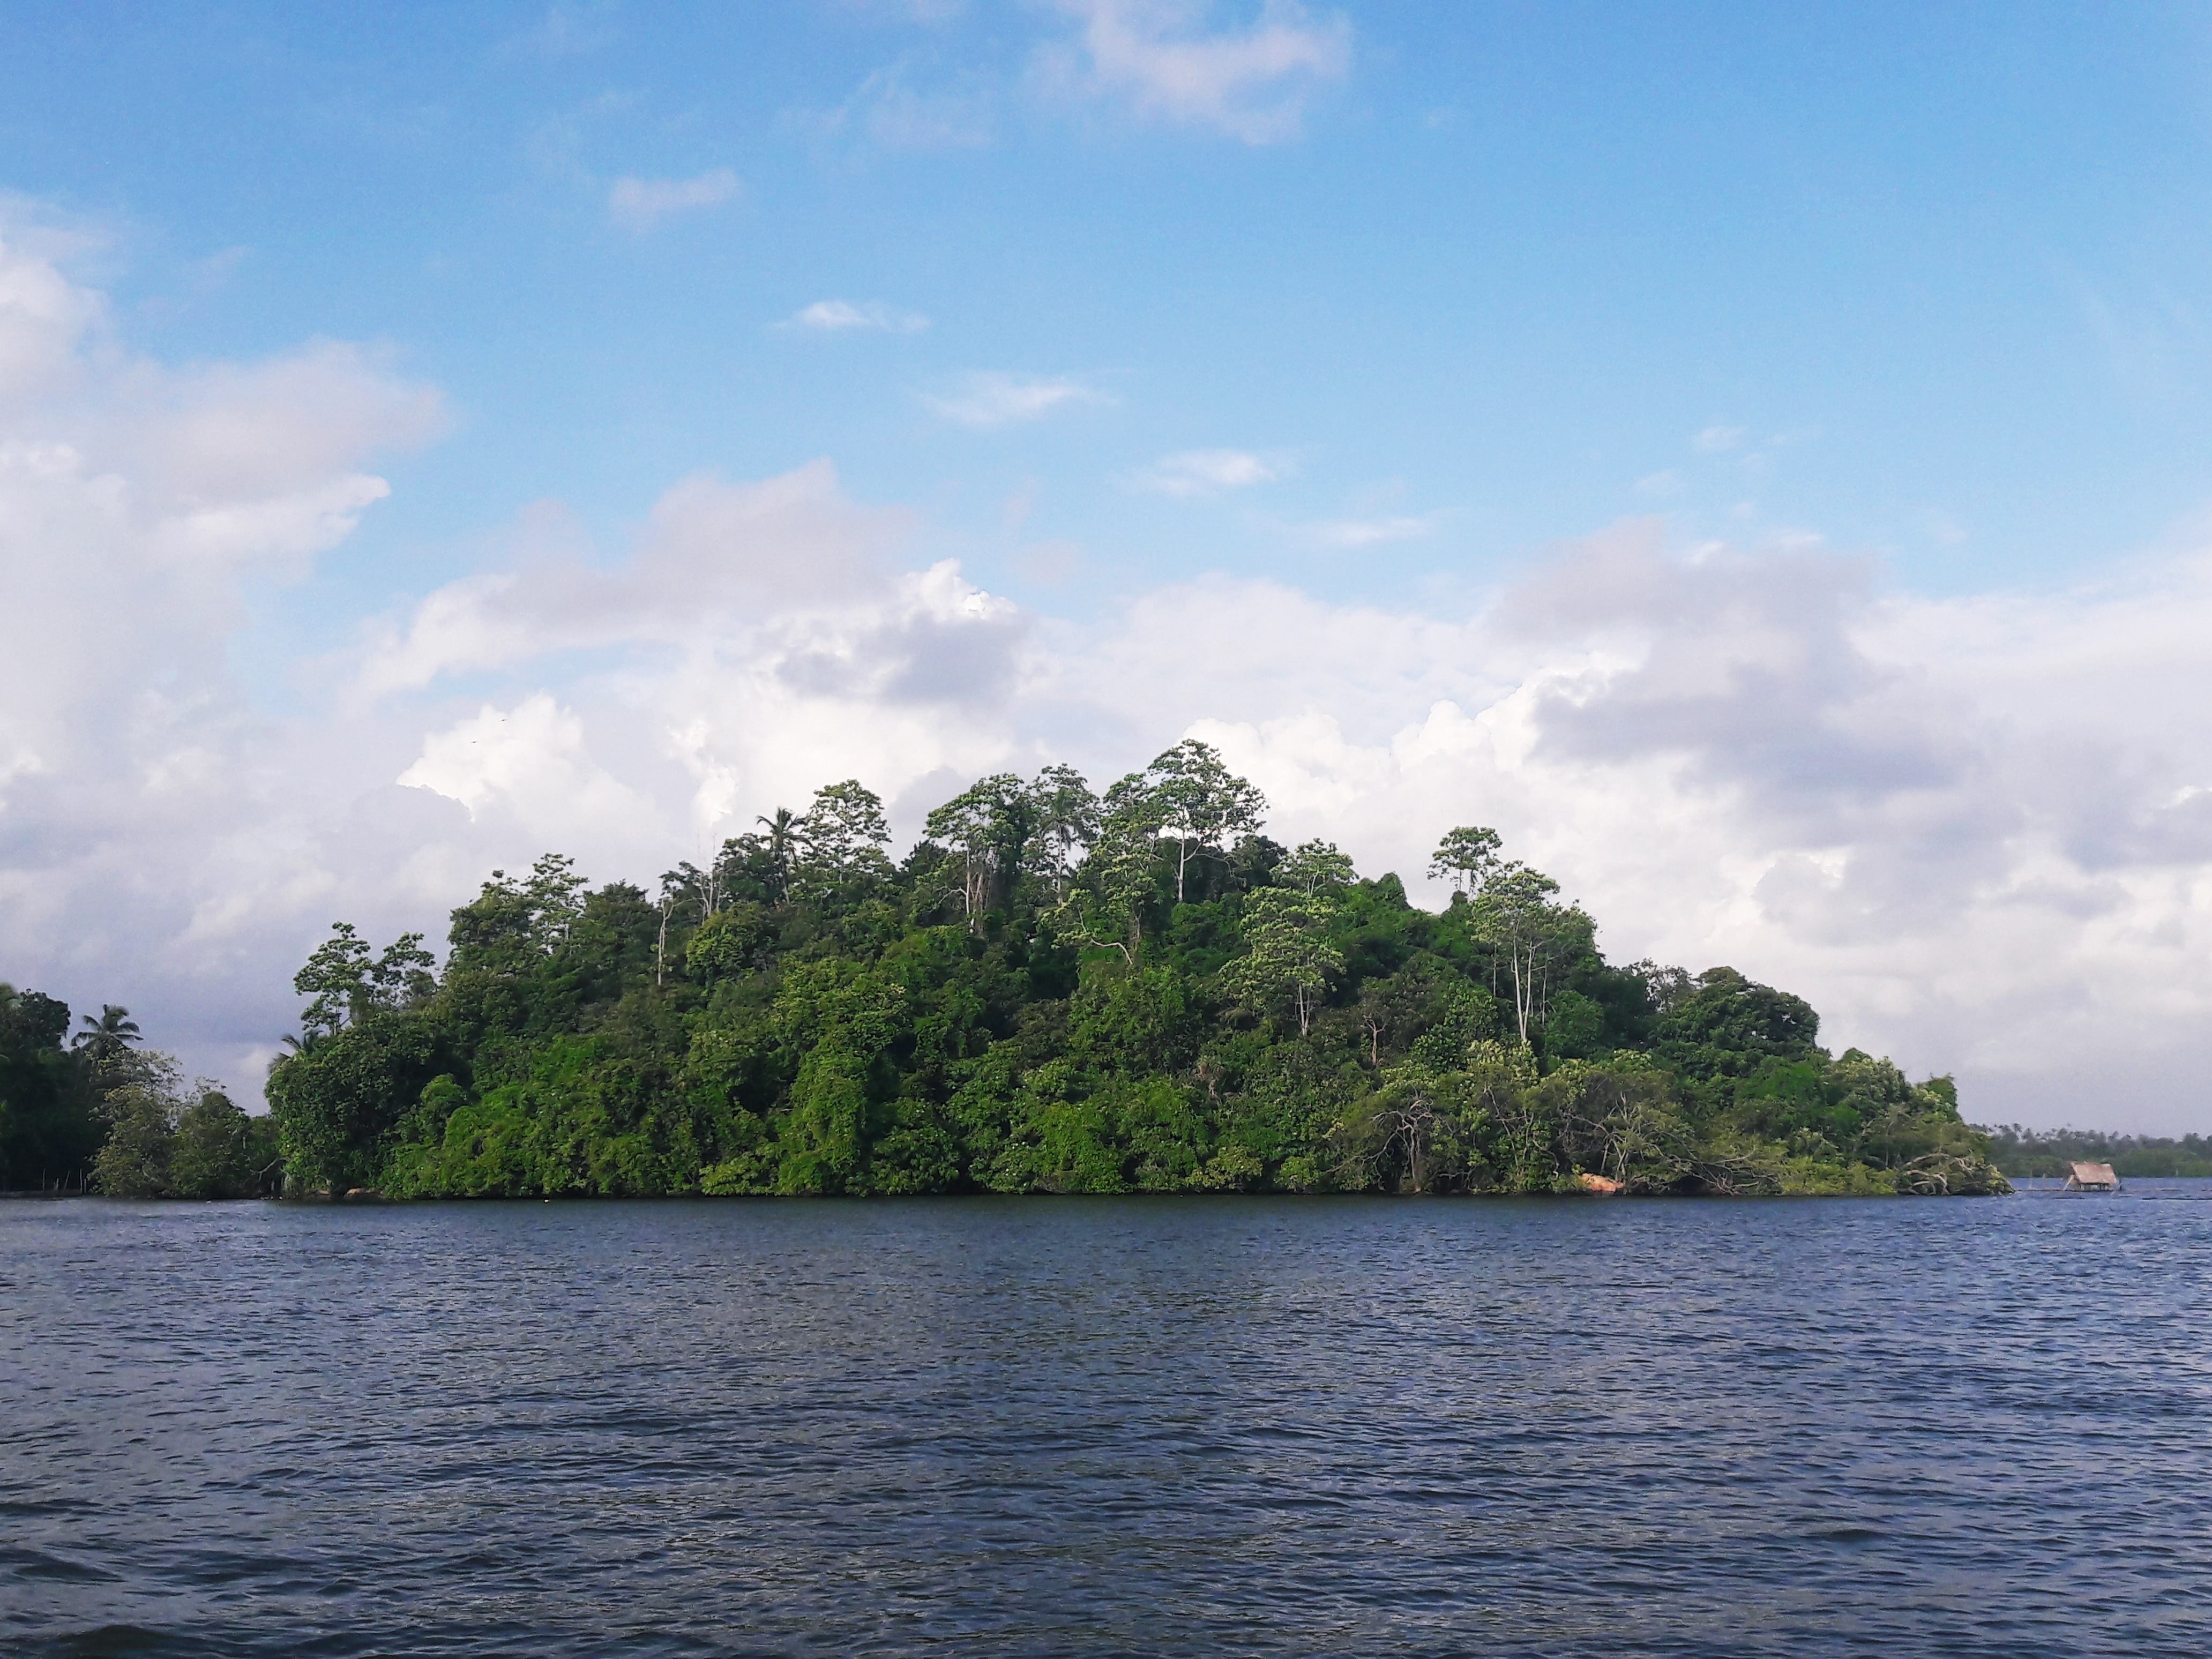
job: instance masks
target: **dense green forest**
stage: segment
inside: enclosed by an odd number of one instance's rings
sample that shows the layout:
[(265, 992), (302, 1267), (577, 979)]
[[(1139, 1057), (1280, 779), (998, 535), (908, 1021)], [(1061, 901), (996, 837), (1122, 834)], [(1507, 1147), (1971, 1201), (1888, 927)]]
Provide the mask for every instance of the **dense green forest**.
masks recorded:
[(1983, 1136), (1963, 1123), (1948, 1078), (1912, 1084), (1886, 1060), (1822, 1050), (1808, 1004), (1734, 972), (1607, 963), (1589, 917), (1480, 827), (1444, 835), (1431, 872), (1455, 888), (1441, 915), (1412, 906), (1396, 875), (1363, 878), (1333, 845), (1281, 846), (1263, 835), (1261, 796), (1203, 744), (1185, 741), (1097, 797), (1072, 769), (986, 778), (929, 817), (926, 838), (895, 864), (878, 798), (847, 781), (726, 842), (706, 868), (681, 864), (652, 892), (617, 881), (592, 890), (561, 855), (493, 878), (452, 917), (443, 969), (412, 933), (380, 951), (341, 923), (298, 975), (303, 1024), (267, 1083), (290, 1189), (400, 1196), (1016, 1192), (1551, 1192), (1606, 1184), (1649, 1193), (1976, 1194), (2005, 1190)]
[(2070, 1128), (2037, 1133), (2016, 1124), (1989, 1128), (1992, 1160), (2007, 1176), (2064, 1177), (2069, 1160), (2081, 1159), (2111, 1164), (2121, 1176), (2212, 1177), (2212, 1139), (2193, 1133), (2178, 1139), (2108, 1133)]
[(125, 1008), (108, 1004), (99, 1016), (84, 1015), (73, 1036), (68, 1005), (50, 996), (0, 983), (0, 1191), (100, 1192), (112, 1196), (230, 1198), (272, 1194), (281, 1183), (282, 1168), (273, 1121), (252, 1117), (204, 1079), (187, 1087), (173, 1059), (138, 1047), (140, 1031)]

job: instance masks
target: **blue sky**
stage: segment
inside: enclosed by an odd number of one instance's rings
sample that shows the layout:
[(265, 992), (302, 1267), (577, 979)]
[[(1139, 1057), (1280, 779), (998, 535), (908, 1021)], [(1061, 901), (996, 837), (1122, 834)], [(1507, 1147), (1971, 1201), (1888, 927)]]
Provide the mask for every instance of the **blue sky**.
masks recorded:
[[(316, 334), (381, 342), (450, 399), (452, 434), (390, 469), (394, 497), (339, 558), (277, 606), (283, 628), (314, 629), (435, 580), (520, 502), (557, 495), (605, 535), (636, 518), (672, 474), (708, 465), (752, 477), (830, 454), (859, 497), (916, 502), (975, 575), (1024, 592), (1003, 504), (1034, 495), (1021, 535), (1091, 550), (1074, 591), (1200, 568), (1283, 571), (1328, 592), (1412, 593), (1430, 580), (1491, 579), (1547, 544), (1629, 514), (1665, 512), (1689, 535), (1802, 531), (1888, 556), (1903, 579), (1938, 590), (2063, 576), (2149, 541), (2201, 501), (2207, 436), (2208, 63), (2203, 13), (2184, 8), (1404, 6), (1304, 14), (1316, 30), (1342, 19), (1344, 69), (1248, 99), (1296, 115), (1255, 144), (1203, 118), (1147, 117), (1129, 95), (1049, 87), (1039, 63), (1078, 40), (1078, 21), (1048, 5), (824, 6), (350, 9), (21, 7), (0, 69), (0, 140), (15, 188), (118, 228), (117, 296), (135, 339), (173, 358), (251, 356)], [(1101, 396), (1011, 430), (963, 430), (923, 404), (975, 370), (1075, 381)], [(1165, 453), (1218, 447), (1263, 453), (1290, 477), (1198, 505), (1131, 490), (1127, 479)], [(727, 171), (731, 198), (628, 229), (609, 213), (616, 179), (692, 179)], [(927, 318), (926, 330), (817, 337), (774, 325), (825, 297)], [(1346, 550), (1300, 532), (1315, 524), (1396, 521), (1406, 538)]]
[[(253, 1070), (289, 1017), (282, 982), (333, 910), (429, 931), (489, 865), (559, 844), (638, 880), (829, 775), (871, 769), (903, 825), (975, 772), (1063, 751), (1103, 772), (1200, 730), (1269, 785), (1285, 830), (1337, 835), (1370, 867), (1416, 868), (1424, 836), (1466, 817), (1500, 823), (1609, 921), (1613, 954), (1734, 960), (1832, 1009), (1832, 1031), (1987, 1084), (1990, 1115), (2063, 1116), (2087, 1072), (2053, 1083), (2049, 1044), (2127, 1040), (2144, 1054), (2122, 1107), (2154, 1116), (2212, 1008), (2212, 790), (2195, 663), (2212, 447), (2212, 24), (2199, 7), (1264, 4), (1254, 0), (830, 0), (817, 6), (16, 6), (0, 64), (0, 422), (21, 477), (0, 482), (0, 593), (21, 678), (0, 693), (0, 900), (20, 960), (0, 975), (143, 1008), (210, 1067)], [(135, 593), (119, 647), (96, 627), (98, 583)]]

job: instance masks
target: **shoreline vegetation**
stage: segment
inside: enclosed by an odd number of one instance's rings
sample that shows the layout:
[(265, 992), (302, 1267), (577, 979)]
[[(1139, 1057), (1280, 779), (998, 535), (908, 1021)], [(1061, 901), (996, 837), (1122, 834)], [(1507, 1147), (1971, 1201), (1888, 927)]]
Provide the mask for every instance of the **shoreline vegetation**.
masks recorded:
[(118, 1194), (473, 1197), (1187, 1192), (1964, 1195), (2007, 1193), (1988, 1135), (1964, 1123), (1949, 1078), (1913, 1083), (1886, 1059), (1822, 1049), (1810, 1006), (1733, 970), (1607, 963), (1589, 916), (1476, 825), (1446, 834), (1429, 869), (1454, 889), (1441, 914), (1412, 906), (1397, 875), (1364, 878), (1328, 842), (1286, 848), (1263, 835), (1261, 794), (1202, 742), (1184, 741), (1097, 796), (1071, 768), (985, 778), (928, 817), (925, 838), (895, 864), (880, 800), (855, 780), (824, 787), (803, 813), (782, 809), (648, 890), (617, 881), (593, 889), (557, 854), (519, 877), (498, 872), (452, 916), (443, 965), (410, 933), (380, 951), (340, 922), (298, 974), (302, 1025), (268, 1076), (269, 1116), (251, 1119), (210, 1083), (185, 1087), (173, 1061), (139, 1048), (125, 1011), (111, 1007), (66, 1047), (67, 1007), (33, 991), (0, 996), (0, 1188), (57, 1182)]
[(2117, 1134), (2070, 1128), (2037, 1133), (2015, 1124), (1989, 1127), (1983, 1131), (1990, 1137), (1992, 1159), (2007, 1176), (2047, 1179), (2067, 1177), (2073, 1160), (2110, 1164), (2122, 1178), (2212, 1178), (2212, 1139), (2193, 1133), (2178, 1138)]
[(66, 1196), (98, 1193), (114, 1196), (230, 1199), (276, 1195), (283, 1188), (283, 1167), (277, 1127), (271, 1118), (251, 1116), (209, 1079), (187, 1084), (172, 1056), (138, 1047), (141, 1031), (125, 1007), (106, 1004), (98, 1016), (82, 1015), (73, 1034), (70, 1007), (58, 999), (0, 982), (0, 1196)]

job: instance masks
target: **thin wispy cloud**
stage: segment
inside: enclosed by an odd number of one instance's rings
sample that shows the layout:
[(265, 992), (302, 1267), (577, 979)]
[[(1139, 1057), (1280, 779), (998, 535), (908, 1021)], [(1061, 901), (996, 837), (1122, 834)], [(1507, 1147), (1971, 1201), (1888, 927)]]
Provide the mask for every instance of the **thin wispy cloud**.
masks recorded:
[(607, 205), (610, 217), (617, 226), (641, 234), (655, 228), (673, 216), (726, 204), (738, 196), (742, 185), (733, 171), (719, 167), (686, 179), (652, 179), (627, 176), (616, 179), (610, 191)]
[(1352, 27), (1342, 14), (1314, 17), (1292, 0), (1271, 0), (1248, 27), (1207, 31), (1205, 9), (1177, 0), (1061, 0), (1060, 9), (1080, 24), (1075, 41), (1048, 48), (1038, 61), (1042, 80), (1055, 94), (1068, 88), (1122, 101), (1140, 118), (1213, 129), (1251, 144), (1280, 142), (1298, 133), (1307, 104), (1317, 88), (1344, 79), (1352, 64)]
[(824, 334), (868, 331), (912, 333), (928, 328), (930, 319), (920, 313), (896, 309), (878, 302), (858, 304), (838, 299), (825, 299), (805, 306), (782, 323), (784, 329)]
[(1443, 515), (1433, 512), (1419, 515), (1403, 514), (1337, 520), (1313, 523), (1304, 527), (1307, 537), (1324, 545), (1341, 549), (1358, 549), (1416, 540), (1434, 533)]
[(1231, 449), (1188, 451), (1165, 456), (1136, 475), (1133, 482), (1140, 489), (1178, 498), (1190, 498), (1273, 482), (1284, 474), (1279, 465), (1254, 453)]
[(1702, 453), (1716, 454), (1728, 453), (1741, 447), (1747, 435), (1744, 428), (1716, 423), (1705, 428), (1694, 435), (1692, 441), (1693, 447)]
[(1074, 404), (1111, 403), (1111, 398), (1072, 378), (1026, 376), (982, 370), (966, 375), (955, 391), (945, 395), (925, 395), (923, 403), (942, 418), (974, 428), (987, 429), (1036, 419), (1054, 410)]
[(896, 64), (872, 72), (844, 101), (831, 109), (787, 112), (786, 121), (799, 130), (824, 140), (858, 140), (879, 149), (926, 153), (981, 149), (993, 137), (993, 97), (986, 88), (968, 79), (943, 88), (910, 85), (906, 64)]
[(605, 0), (556, 0), (535, 27), (512, 42), (510, 49), (519, 48), (551, 58), (579, 57), (597, 52), (612, 44), (619, 33), (614, 21), (614, 7)]

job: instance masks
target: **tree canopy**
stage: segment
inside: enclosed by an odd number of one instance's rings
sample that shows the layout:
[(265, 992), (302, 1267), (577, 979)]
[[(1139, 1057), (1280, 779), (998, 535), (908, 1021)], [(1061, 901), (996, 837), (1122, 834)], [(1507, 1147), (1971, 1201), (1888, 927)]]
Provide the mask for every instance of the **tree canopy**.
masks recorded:
[(1395, 875), (1363, 878), (1339, 848), (1315, 841), (1289, 851), (1263, 834), (1264, 799), (1205, 744), (1186, 740), (1097, 795), (1071, 767), (983, 777), (928, 816), (926, 837), (894, 863), (882, 802), (849, 779), (726, 842), (705, 869), (678, 864), (652, 894), (618, 880), (592, 889), (557, 854), (517, 878), (499, 872), (452, 915), (445, 963), (435, 969), (411, 933), (380, 952), (341, 923), (301, 970), (302, 1030), (267, 1089), (294, 1190), (375, 1188), (397, 1196), (1195, 1191), (1546, 1192), (1603, 1183), (1647, 1192), (1979, 1193), (2003, 1188), (1946, 1079), (1912, 1084), (1885, 1060), (1821, 1049), (1811, 1007), (1735, 971), (1607, 963), (1589, 917), (1480, 825), (1449, 830), (1431, 867), (1455, 885), (1443, 913), (1415, 908)]

